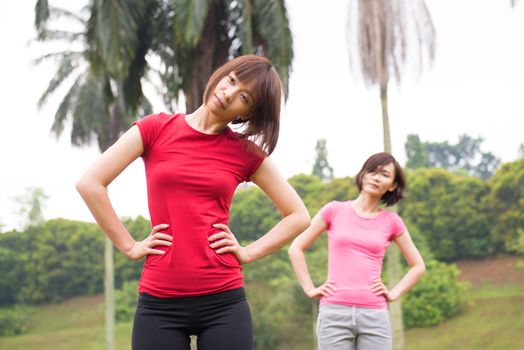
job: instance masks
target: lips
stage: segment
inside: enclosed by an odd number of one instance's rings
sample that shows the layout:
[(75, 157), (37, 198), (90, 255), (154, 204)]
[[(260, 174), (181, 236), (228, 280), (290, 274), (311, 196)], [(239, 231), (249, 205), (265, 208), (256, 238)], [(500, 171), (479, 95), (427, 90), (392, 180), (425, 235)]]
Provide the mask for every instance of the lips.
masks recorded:
[(225, 107), (221, 99), (215, 94), (213, 94), (214, 98), (215, 98), (215, 102), (223, 109), (225, 110)]

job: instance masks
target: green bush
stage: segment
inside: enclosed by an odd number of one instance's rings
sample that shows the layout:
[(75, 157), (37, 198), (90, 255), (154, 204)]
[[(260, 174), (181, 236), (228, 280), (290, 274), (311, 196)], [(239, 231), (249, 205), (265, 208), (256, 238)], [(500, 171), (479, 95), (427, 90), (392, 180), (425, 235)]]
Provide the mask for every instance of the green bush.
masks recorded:
[(127, 322), (133, 319), (136, 308), (138, 297), (137, 285), (137, 281), (127, 281), (122, 284), (122, 287), (115, 292), (115, 317), (117, 322)]
[(20, 305), (15, 305), (15, 306), (4, 308), (0, 308), (0, 336), (11, 336), (21, 334), (27, 332), (29, 328), (29, 320), (30, 316), (34, 313), (34, 309), (26, 306)]
[(426, 273), (423, 277), (406, 296), (403, 305), (403, 314), (405, 327), (408, 328), (418, 326), (431, 326), (436, 325), (460, 312), (465, 302), (465, 298), (464, 293), (467, 288), (467, 283), (458, 281), (457, 277), (459, 272), (458, 268), (453, 264), (446, 264), (435, 260), (431, 260), (426, 263)]

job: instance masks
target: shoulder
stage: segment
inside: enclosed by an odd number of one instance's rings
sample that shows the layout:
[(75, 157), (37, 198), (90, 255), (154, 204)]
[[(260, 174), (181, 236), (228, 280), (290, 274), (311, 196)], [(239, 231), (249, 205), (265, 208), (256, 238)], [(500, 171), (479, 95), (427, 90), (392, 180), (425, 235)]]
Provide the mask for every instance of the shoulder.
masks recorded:
[(184, 115), (182, 114), (170, 114), (162, 112), (161, 113), (151, 114), (144, 117), (135, 122), (136, 124), (151, 123), (162, 124), (167, 123), (176, 119)]
[(265, 158), (269, 155), (254, 141), (246, 137), (242, 134), (235, 131), (229, 129), (229, 133), (230, 137), (237, 145), (241, 150), (241, 152), (250, 158), (252, 157), (259, 158)]
[(343, 202), (335, 200), (327, 203), (319, 210), (322, 212), (328, 212), (332, 214), (332, 215), (336, 213), (345, 209), (349, 202)]

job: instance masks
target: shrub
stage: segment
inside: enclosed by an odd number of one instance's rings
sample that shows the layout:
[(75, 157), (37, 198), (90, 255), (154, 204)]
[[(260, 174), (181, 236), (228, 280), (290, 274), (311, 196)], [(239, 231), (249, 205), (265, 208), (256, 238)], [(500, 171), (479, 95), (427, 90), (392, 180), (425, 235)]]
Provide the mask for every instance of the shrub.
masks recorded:
[(436, 325), (460, 312), (464, 305), (465, 301), (464, 293), (467, 288), (467, 283), (458, 281), (457, 277), (459, 273), (458, 268), (453, 264), (447, 264), (433, 260), (429, 260), (426, 265), (426, 273), (423, 277), (406, 296), (403, 306), (403, 315), (406, 328), (418, 326), (429, 326)]
[(26, 306), (20, 305), (15, 305), (15, 306), (4, 308), (0, 308), (0, 336), (9, 336), (21, 334), (27, 332), (29, 328), (29, 320), (30, 316), (34, 313), (34, 309)]
[(122, 284), (122, 287), (115, 292), (115, 317), (117, 322), (127, 322), (133, 320), (138, 298), (137, 281), (127, 281)]

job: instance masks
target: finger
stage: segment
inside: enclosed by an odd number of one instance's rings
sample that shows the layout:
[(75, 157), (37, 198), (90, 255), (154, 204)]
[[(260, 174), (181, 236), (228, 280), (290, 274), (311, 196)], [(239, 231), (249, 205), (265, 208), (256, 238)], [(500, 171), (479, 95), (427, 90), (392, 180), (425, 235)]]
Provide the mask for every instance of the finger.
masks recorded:
[(373, 291), (382, 290), (383, 288), (383, 286), (381, 285), (374, 285), (376, 286), (372, 286), (371, 289)]
[(159, 239), (168, 241), (172, 241), (173, 238), (172, 235), (161, 233), (156, 233), (151, 237), (154, 239)]
[(215, 248), (226, 246), (230, 246), (234, 245), (234, 242), (231, 240), (226, 239), (222, 239), (222, 240), (214, 242), (215, 243), (210, 244), (210, 247)]
[(166, 251), (155, 249), (150, 248), (146, 250), (146, 254), (149, 255), (162, 255), (166, 253)]
[(230, 252), (232, 253), (236, 250), (235, 247), (231, 246), (228, 246), (221, 248), (215, 251), (219, 254), (221, 254)]
[(162, 240), (153, 240), (148, 243), (148, 247), (161, 246), (171, 246), (172, 244), (173, 243), (168, 241)]
[(152, 230), (152, 233), (155, 233), (161, 230), (165, 229), (169, 227), (169, 224), (160, 224), (155, 226), (154, 226)]
[(209, 237), (209, 240), (212, 241), (225, 238), (228, 237), (229, 234), (226, 232), (220, 232), (215, 234), (214, 234)]
[(214, 224), (212, 225), (213, 227), (221, 229), (229, 233), (232, 233), (227, 225), (222, 224), (218, 223), (219, 224)]
[(337, 290), (335, 288), (327, 287), (325, 289), (330, 292), (333, 293)]

